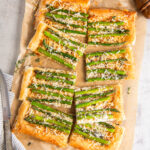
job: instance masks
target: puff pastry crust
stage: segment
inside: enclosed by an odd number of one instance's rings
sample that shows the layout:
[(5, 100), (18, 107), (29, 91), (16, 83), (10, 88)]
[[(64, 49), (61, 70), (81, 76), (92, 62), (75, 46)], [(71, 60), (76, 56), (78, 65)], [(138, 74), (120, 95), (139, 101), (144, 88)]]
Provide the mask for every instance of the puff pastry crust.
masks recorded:
[[(114, 19), (111, 21), (115, 22), (115, 19), (116, 17), (118, 21), (122, 21), (125, 22), (124, 25), (126, 28), (126, 29), (130, 31), (128, 36), (127, 36), (125, 41), (127, 41), (122, 45), (133, 45), (135, 42), (135, 37), (136, 39), (135, 32), (135, 26), (136, 12), (134, 11), (123, 10), (111, 9), (107, 9), (103, 8), (105, 9), (90, 9), (89, 12), (90, 17), (89, 18), (89, 22), (102, 21), (107, 21), (109, 22), (113, 17)], [(89, 30), (88, 33), (89, 35)], [(111, 39), (110, 40), (111, 42)]]
[(14, 132), (26, 134), (42, 140), (56, 145), (62, 147), (66, 146), (67, 144), (68, 138), (68, 134), (66, 134), (63, 132), (57, 131), (59, 130), (52, 129), (45, 127), (33, 124), (31, 124), (28, 122), (24, 120), (25, 116), (28, 111), (30, 107), (30, 102), (26, 101), (23, 101), (23, 102), (19, 109), (18, 115), (16, 119), (16, 122), (14, 124), (14, 128), (13, 126), (12, 132)]

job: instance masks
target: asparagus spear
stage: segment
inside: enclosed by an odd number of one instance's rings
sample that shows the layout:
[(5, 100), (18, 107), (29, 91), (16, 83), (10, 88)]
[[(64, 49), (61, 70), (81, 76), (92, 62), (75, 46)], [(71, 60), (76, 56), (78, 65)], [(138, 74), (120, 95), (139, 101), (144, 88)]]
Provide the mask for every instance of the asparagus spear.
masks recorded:
[(47, 12), (46, 15), (47, 16), (59, 19), (71, 19), (75, 21), (79, 21), (77, 20), (81, 21), (86, 22), (89, 20), (87, 18), (79, 17), (75, 17), (66, 15), (56, 14)]
[(38, 51), (40, 53), (44, 54), (44, 55), (53, 59), (59, 62), (60, 63), (61, 63), (66, 66), (72, 69), (76, 69), (75, 68), (73, 65), (66, 62), (64, 61), (66, 60), (62, 59), (59, 57), (50, 53), (47, 51), (41, 48), (39, 48)]
[(73, 51), (76, 51), (79, 56), (82, 56), (83, 55), (81, 51), (77, 50), (77, 47), (73, 46), (71, 46), (63, 40), (55, 35), (54, 35), (47, 31), (44, 31), (44, 35), (50, 38), (54, 41), (58, 43), (63, 46), (64, 46)]
[[(103, 28), (105, 29), (99, 28), (95, 28), (92, 27), (88, 28), (88, 31), (98, 31), (96, 32), (101, 31), (102, 31), (106, 32), (104, 31), (109, 32), (113, 32), (111, 31), (113, 30), (109, 29), (105, 28), (107, 29)], [(113, 33), (129, 33), (129, 30), (123, 29), (115, 29), (114, 28)]]
[(45, 88), (54, 89), (67, 92), (74, 93), (74, 90), (72, 89), (59, 87), (55, 87), (47, 84), (31, 84), (31, 85), (27, 87), (29, 88), (33, 88), (33, 89), (37, 87), (44, 87)]
[(83, 136), (88, 139), (93, 140), (102, 144), (109, 145), (110, 143), (110, 141), (104, 139), (91, 136), (88, 134), (77, 129), (75, 129), (74, 132), (79, 134)]
[[(109, 132), (114, 132), (115, 131), (115, 127), (110, 124), (107, 123), (106, 122), (97, 122), (97, 124), (94, 125), (90, 123), (86, 123), (86, 124), (80, 124), (81, 126), (85, 126), (85, 127), (91, 128), (91, 129), (94, 128), (95, 129), (96, 126), (98, 128), (98, 125), (101, 125), (101, 127), (100, 128), (103, 128)], [(81, 127), (79, 126), (80, 129)], [(97, 129), (97, 130), (99, 130)]]
[(75, 24), (66, 23), (62, 21), (56, 19), (52, 17), (47, 16), (45, 17), (53, 21), (54, 22), (67, 26), (70, 26), (74, 28), (79, 28), (84, 29), (88, 27), (84, 25), (83, 26)]
[(99, 25), (109, 26), (110, 25), (120, 25), (118, 26), (124, 25), (124, 22), (120, 21), (121, 22), (108, 22), (100, 21), (98, 22), (88, 22), (88, 26)]
[[(113, 112), (115, 112), (119, 113), (120, 111), (114, 108), (106, 108), (102, 109), (95, 110), (85, 111), (79, 111), (78, 110), (77, 115), (82, 115), (89, 114), (98, 113), (101, 112), (99, 113), (107, 111)], [(108, 98), (108, 100), (109, 100), (109, 99)]]
[(72, 60), (73, 61), (77, 61), (77, 58), (67, 53), (60, 52), (55, 50), (46, 43), (45, 38), (43, 41), (43, 44), (48, 51), (49, 52), (52, 54), (58, 54), (66, 58), (68, 58)]
[(77, 46), (78, 46), (86, 48), (86, 44), (80, 43), (82, 42), (77, 42), (70, 39), (67, 39), (61, 36), (56, 32), (52, 30), (49, 28), (48, 31), (54, 34), (58, 37), (62, 39), (67, 42), (69, 42), (74, 45)]
[(111, 114), (107, 114), (103, 115), (105, 114), (97, 114), (91, 115), (93, 114), (89, 114), (87, 115), (83, 115), (77, 116), (77, 120), (88, 119), (101, 118), (105, 117), (103, 116), (107, 115), (108, 119), (112, 119), (113, 117), (113, 115)]
[(103, 63), (116, 62), (121, 61), (119, 62), (127, 61), (127, 59), (125, 58), (119, 58), (117, 59), (110, 59), (98, 61), (93, 61), (86, 64), (88, 66), (99, 65), (97, 64)]
[(54, 77), (54, 76), (58, 76), (59, 78), (59, 76), (71, 79), (75, 79), (77, 77), (74, 75), (64, 73), (52, 72), (45, 71), (47, 72), (39, 70), (34, 70), (35, 73), (42, 75), (48, 75)]
[(105, 68), (103, 69), (99, 69), (87, 70), (87, 73), (95, 72), (98, 73), (103, 73), (108, 72), (114, 74), (122, 75), (126, 75), (126, 72), (122, 70), (117, 70)]
[(89, 78), (86, 79), (86, 81), (91, 82), (98, 81), (111, 80), (119, 80), (124, 78), (128, 75), (116, 75), (118, 76), (110, 77), (103, 77), (105, 78), (101, 77)]
[(117, 36), (124, 36), (129, 34), (127, 33), (110, 33), (106, 34), (89, 34), (88, 36), (93, 38), (98, 37), (104, 37)]
[(117, 46), (125, 44), (127, 42), (115, 43), (108, 43), (94, 42), (88, 42), (89, 45), (96, 45), (109, 46)]
[(102, 125), (110, 132), (114, 132), (115, 131), (115, 127), (105, 122), (98, 122), (98, 124)]
[(111, 86), (105, 86), (103, 87), (91, 89), (80, 91), (75, 92), (75, 96), (80, 95), (93, 93), (100, 92), (98, 93), (103, 92), (107, 90), (111, 90), (114, 88)]
[(61, 31), (66, 33), (70, 33), (77, 34), (86, 35), (88, 33), (84, 32), (75, 30), (63, 29), (58, 29)]
[(73, 85), (74, 83), (75, 82), (71, 81), (59, 78), (52, 77), (44, 76), (46, 75), (37, 74), (34, 76), (38, 79), (43, 79), (49, 81), (53, 81), (60, 82), (64, 83), (64, 82), (68, 84)]
[(70, 118), (72, 118), (72, 115), (70, 115), (58, 110), (51, 107), (47, 106), (35, 101), (33, 101), (32, 100), (31, 105), (41, 109), (49, 112), (53, 112), (59, 114), (61, 114)]
[(65, 94), (65, 96), (61, 94), (49, 91), (47, 91), (36, 89), (31, 89), (31, 92), (45, 95), (57, 97), (63, 98), (68, 100), (72, 100), (73, 98), (69, 96), (66, 96)]
[(28, 117), (27, 117), (24, 119), (30, 123), (40, 125), (54, 129), (64, 132), (68, 134), (70, 134), (70, 129), (68, 129), (68, 128), (55, 125), (51, 124), (53, 125), (51, 125), (46, 122), (47, 123), (41, 122), (38, 120), (32, 119)]
[(121, 54), (126, 52), (126, 50), (125, 49), (121, 49), (121, 50), (108, 51), (102, 52), (96, 52), (87, 54), (86, 57), (99, 56), (104, 55), (117, 54)]
[(51, 6), (48, 6), (49, 9), (54, 12), (61, 12), (74, 15), (74, 14), (78, 14), (84, 17), (88, 17), (89, 15), (89, 14), (78, 12), (73, 11), (69, 10), (56, 8)]
[(57, 102), (58, 103), (70, 105), (73, 103), (69, 101), (58, 100), (54, 99), (42, 99), (32, 98), (28, 97), (27, 99), (30, 101), (44, 102), (53, 103)]
[(102, 97), (98, 99), (90, 101), (90, 102), (81, 103), (76, 105), (76, 108), (86, 107), (91, 105), (96, 104), (96, 103), (105, 101), (110, 100), (110, 97), (108, 96), (106, 97)]
[(104, 96), (110, 95), (114, 93), (116, 91), (114, 90), (110, 90), (103, 93), (95, 94), (90, 95), (92, 94), (83, 95), (75, 98), (77, 100), (83, 100), (89, 98), (94, 98)]

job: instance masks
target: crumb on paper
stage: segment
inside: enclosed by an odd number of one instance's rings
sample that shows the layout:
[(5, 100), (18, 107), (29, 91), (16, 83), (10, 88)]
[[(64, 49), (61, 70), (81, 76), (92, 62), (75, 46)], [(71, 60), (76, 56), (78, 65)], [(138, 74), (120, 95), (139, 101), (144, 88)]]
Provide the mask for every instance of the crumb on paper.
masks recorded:
[(128, 87), (127, 92), (127, 94), (130, 94), (131, 91), (131, 87)]
[(30, 146), (31, 145), (31, 141), (30, 143), (29, 141), (27, 145)]
[(36, 62), (40, 62), (40, 58), (36, 58), (35, 61)]

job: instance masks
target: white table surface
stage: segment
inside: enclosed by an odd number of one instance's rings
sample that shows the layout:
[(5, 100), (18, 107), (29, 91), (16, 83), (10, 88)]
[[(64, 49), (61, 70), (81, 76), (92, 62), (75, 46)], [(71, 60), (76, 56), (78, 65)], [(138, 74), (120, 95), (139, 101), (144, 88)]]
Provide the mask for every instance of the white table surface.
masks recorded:
[[(7, 73), (12, 74), (15, 66), (15, 61), (17, 58), (19, 51), (19, 46), (21, 31), (21, 27), (24, 11), (24, 0), (0, 0), (0, 67), (3, 71)], [(139, 84), (138, 106), (137, 119), (135, 137), (133, 150), (150, 150), (150, 97), (150, 21), (149, 19), (147, 26), (147, 32), (145, 45), (145, 49), (143, 62), (142, 67)]]

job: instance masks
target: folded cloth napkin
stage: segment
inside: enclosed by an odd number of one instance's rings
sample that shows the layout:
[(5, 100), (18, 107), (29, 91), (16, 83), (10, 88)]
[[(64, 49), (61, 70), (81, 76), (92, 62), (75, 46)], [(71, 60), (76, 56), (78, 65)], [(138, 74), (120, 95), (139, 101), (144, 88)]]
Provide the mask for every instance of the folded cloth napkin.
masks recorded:
[[(3, 129), (3, 119), (2, 108), (1, 95), (0, 97), (0, 150), (4, 150), (4, 144)], [(11, 87), (12, 83), (12, 81), (13, 77), (10, 75), (4, 73), (4, 77), (6, 81), (8, 90), (9, 91), (9, 95), (10, 107), (14, 98), (14, 93), (12, 92), (10, 92)], [(22, 144), (16, 137), (12, 132), (12, 140), (13, 150), (25, 150), (24, 146)]]

